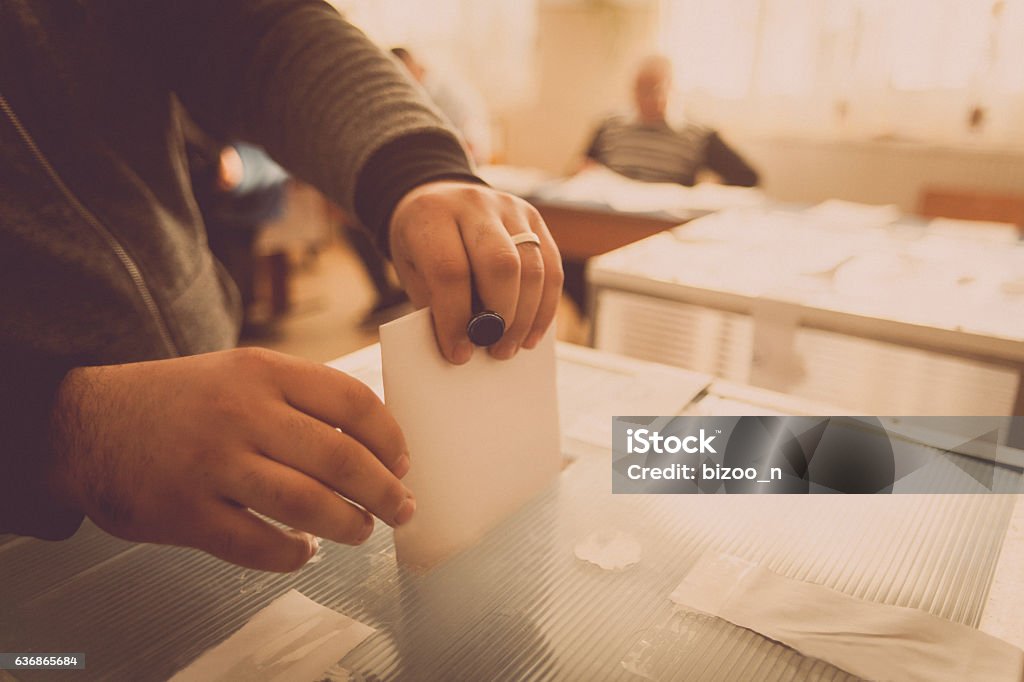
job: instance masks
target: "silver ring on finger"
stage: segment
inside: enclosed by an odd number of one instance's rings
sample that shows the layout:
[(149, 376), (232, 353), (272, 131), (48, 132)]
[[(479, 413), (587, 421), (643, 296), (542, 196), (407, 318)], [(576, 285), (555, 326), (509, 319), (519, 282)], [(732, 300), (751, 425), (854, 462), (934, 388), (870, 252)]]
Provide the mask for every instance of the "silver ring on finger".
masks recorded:
[(514, 245), (519, 246), (523, 244), (533, 244), (539, 247), (541, 243), (540, 238), (536, 233), (529, 231), (511, 235), (511, 238)]

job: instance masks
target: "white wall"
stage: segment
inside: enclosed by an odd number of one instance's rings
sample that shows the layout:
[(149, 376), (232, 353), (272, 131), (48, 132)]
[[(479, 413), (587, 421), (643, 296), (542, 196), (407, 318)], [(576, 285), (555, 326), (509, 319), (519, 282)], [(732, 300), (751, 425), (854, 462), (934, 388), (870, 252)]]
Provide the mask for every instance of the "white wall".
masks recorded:
[(733, 141), (760, 171), (765, 191), (773, 198), (783, 201), (814, 203), (830, 197), (875, 204), (894, 204), (907, 213), (917, 208), (921, 190), (928, 185), (958, 188), (973, 188), (991, 191), (1024, 194), (1024, 150), (1011, 151), (891, 141), (836, 141), (790, 138), (748, 138), (733, 135)]

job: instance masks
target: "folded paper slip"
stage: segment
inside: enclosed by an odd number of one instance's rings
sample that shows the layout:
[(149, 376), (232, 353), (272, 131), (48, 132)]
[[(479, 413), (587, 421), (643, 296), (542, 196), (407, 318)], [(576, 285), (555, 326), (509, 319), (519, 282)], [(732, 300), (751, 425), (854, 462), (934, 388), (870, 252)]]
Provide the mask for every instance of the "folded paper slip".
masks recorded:
[(703, 555), (670, 597), (676, 604), (715, 616), (784, 644), (809, 657), (818, 658), (855, 675), (872, 680), (930, 681), (999, 680), (1024, 681), (1024, 651), (976, 629), (946, 620), (920, 610), (865, 601), (816, 584), (783, 577), (753, 563), (735, 557), (711, 553)]
[(372, 634), (375, 629), (314, 602), (295, 590), (290, 590), (257, 613), (249, 622), (223, 642), (207, 651), (191, 664), (172, 678), (172, 682), (204, 682), (245, 680), (275, 682), (315, 679)]

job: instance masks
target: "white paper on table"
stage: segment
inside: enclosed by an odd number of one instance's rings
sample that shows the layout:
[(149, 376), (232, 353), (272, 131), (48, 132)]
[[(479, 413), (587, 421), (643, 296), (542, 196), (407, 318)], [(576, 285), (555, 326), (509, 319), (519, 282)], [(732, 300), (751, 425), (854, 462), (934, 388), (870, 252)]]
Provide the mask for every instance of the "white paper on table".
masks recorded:
[(208, 650), (191, 664), (172, 678), (172, 682), (198, 682), (246, 680), (274, 682), (314, 680), (373, 633), (375, 629), (316, 603), (295, 590), (290, 590), (255, 615), (248, 623), (222, 643)]
[(835, 199), (828, 199), (806, 210), (803, 214), (831, 225), (849, 227), (882, 227), (899, 220), (902, 214), (894, 204), (874, 205)]
[(456, 367), (445, 360), (438, 349), (429, 309), (423, 309), (380, 327), (380, 335), (386, 404), (403, 430), (410, 451), (411, 469), (403, 481), (416, 497), (417, 509), (411, 521), (395, 531), (396, 555), (401, 562), (423, 568), (475, 543), (490, 529), (551, 483), (560, 470), (561, 460), (553, 330), (532, 350), (520, 350), (513, 360), (498, 361), (478, 347), (469, 363)]
[(603, 166), (593, 166), (584, 169), (572, 176), (543, 188), (542, 195), (546, 198), (564, 201), (597, 203), (606, 205), (619, 212), (655, 212), (684, 206), (688, 189), (675, 183), (648, 183), (631, 179)]
[(690, 187), (685, 208), (713, 211), (737, 208), (756, 207), (766, 203), (766, 198), (762, 191), (756, 188), (727, 185), (713, 182), (702, 182)]
[(606, 203), (606, 195), (611, 192), (624, 181), (628, 182), (628, 179), (602, 166), (585, 168), (575, 175), (560, 181), (554, 182), (543, 188), (540, 194), (543, 198), (562, 201), (581, 202)]
[(616, 211), (634, 213), (667, 211), (688, 207), (689, 189), (681, 185), (673, 183), (652, 182), (648, 183), (625, 179), (625, 181), (609, 187), (604, 197), (608, 205)]
[(601, 166), (585, 168), (572, 177), (544, 188), (544, 195), (549, 198), (563, 200), (602, 203), (617, 211), (627, 213), (645, 213), (702, 210), (712, 211), (730, 208), (757, 206), (763, 204), (765, 200), (762, 191), (752, 188), (727, 186), (714, 183), (703, 183), (690, 187), (668, 182), (645, 182), (632, 179)]
[(941, 618), (921, 610), (866, 601), (814, 583), (788, 578), (739, 557), (711, 552), (701, 556), (681, 584), (669, 596), (675, 604), (715, 616), (789, 646), (808, 657), (820, 659), (857, 676), (869, 679), (960, 682), (967, 679), (1020, 680), (1024, 674), (1024, 651), (973, 628)]
[(531, 196), (553, 179), (550, 173), (537, 168), (502, 165), (485, 165), (477, 168), (477, 175), (494, 188), (521, 196)]

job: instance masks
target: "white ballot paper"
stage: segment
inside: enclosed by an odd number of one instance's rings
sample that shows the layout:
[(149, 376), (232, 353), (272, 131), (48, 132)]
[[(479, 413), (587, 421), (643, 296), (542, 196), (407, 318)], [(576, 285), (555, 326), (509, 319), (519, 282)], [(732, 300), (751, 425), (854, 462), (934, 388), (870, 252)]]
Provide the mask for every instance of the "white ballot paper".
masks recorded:
[(316, 679), (373, 633), (375, 629), (314, 602), (295, 590), (290, 590), (255, 615), (249, 622), (223, 642), (205, 652), (194, 662), (171, 678), (172, 682), (200, 682), (245, 680), (286, 682)]
[(458, 367), (447, 362), (438, 350), (429, 309), (423, 309), (380, 327), (385, 402), (403, 430), (409, 448), (411, 469), (403, 481), (416, 496), (417, 509), (410, 523), (395, 530), (396, 555), (401, 563), (425, 568), (470, 545), (549, 484), (558, 474), (561, 463), (553, 328), (534, 350), (520, 350), (513, 360), (496, 361), (483, 348), (476, 348), (471, 361)]

